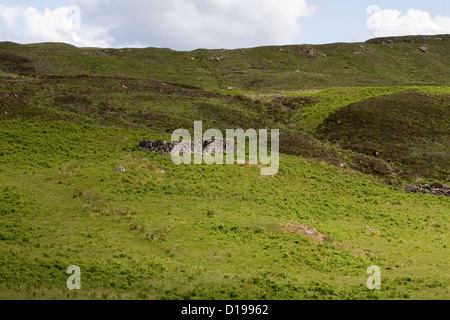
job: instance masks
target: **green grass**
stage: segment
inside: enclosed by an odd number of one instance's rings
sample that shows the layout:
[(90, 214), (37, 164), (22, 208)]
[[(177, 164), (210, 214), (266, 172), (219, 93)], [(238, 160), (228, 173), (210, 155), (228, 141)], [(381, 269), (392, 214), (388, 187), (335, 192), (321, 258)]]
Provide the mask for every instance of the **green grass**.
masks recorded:
[[(234, 299), (303, 299), (444, 298), (449, 280), (444, 276), (448, 259), (448, 198), (429, 195), (405, 194), (402, 189), (381, 184), (369, 176), (282, 154), (279, 176), (266, 178), (260, 176), (258, 168), (245, 166), (172, 165), (170, 158), (137, 150), (134, 144), (143, 131), (52, 122), (2, 121), (3, 131), (29, 142), (10, 155), (2, 156), (1, 282), (3, 298), (71, 298)], [(314, 227), (330, 239), (321, 245), (300, 235), (284, 232), (280, 225), (292, 220)], [(365, 269), (372, 264), (382, 266), (383, 290), (373, 293), (365, 288)], [(74, 263), (82, 269), (82, 290), (72, 293), (65, 288), (65, 269)], [(126, 173), (115, 173), (115, 167), (121, 163), (127, 167)], [(369, 226), (378, 232), (367, 232)], [(148, 138), (157, 137), (148, 132)], [(157, 172), (162, 167), (166, 173)]]
[[(448, 299), (449, 197), (406, 193), (404, 187), (412, 177), (397, 175), (395, 169), (411, 165), (402, 158), (389, 157), (375, 158), (352, 146), (367, 145), (382, 151), (390, 149), (392, 124), (406, 126), (404, 138), (397, 141), (423, 169), (423, 159), (429, 163), (417, 179), (439, 179), (448, 184), (447, 152), (448, 120), (448, 38), (441, 41), (417, 39), (414, 45), (397, 38), (394, 45), (372, 43), (311, 46), (328, 57), (306, 57), (297, 51), (305, 46), (270, 47), (235, 50), (201, 50), (178, 52), (167, 49), (121, 49), (76, 48), (65, 44), (0, 44), (0, 184), (0, 299)], [(194, 120), (203, 120), (204, 128), (280, 128), (282, 135), (279, 173), (275, 176), (261, 176), (258, 165), (173, 165), (170, 156), (151, 153), (138, 148), (140, 139), (169, 139), (172, 131), (180, 127), (192, 130)], [(374, 120), (384, 130), (365, 130), (357, 120), (343, 132), (330, 125), (337, 115)], [(373, 291), (366, 288), (366, 270), (371, 264), (381, 267), (382, 289)], [(68, 291), (66, 268), (72, 264), (81, 267), (81, 290)], [(286, 223), (296, 223), (313, 227), (324, 236), (324, 242), (286, 229)], [(419, 153), (441, 151), (438, 162)], [(414, 50), (422, 40), (429, 49), (427, 55)], [(379, 105), (390, 106), (382, 114), (374, 112)], [(443, 116), (433, 116), (429, 108), (442, 110)], [(324, 128), (330, 129), (333, 137), (321, 136)], [(114, 171), (119, 164), (127, 167), (124, 173)]]

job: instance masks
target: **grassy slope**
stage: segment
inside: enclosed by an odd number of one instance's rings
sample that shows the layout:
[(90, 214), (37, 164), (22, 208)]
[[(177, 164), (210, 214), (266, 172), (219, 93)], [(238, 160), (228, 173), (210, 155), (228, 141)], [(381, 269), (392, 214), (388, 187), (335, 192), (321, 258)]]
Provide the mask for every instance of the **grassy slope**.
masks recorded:
[[(428, 41), (417, 35), (414, 43), (404, 42), (405, 37), (394, 38), (394, 44), (371, 43), (340, 43), (317, 46), (280, 46), (230, 50), (199, 50), (184, 52), (153, 48), (141, 49), (118, 49), (78, 48), (63, 44), (45, 44), (19, 45), (6, 42), (0, 43), (0, 52), (13, 52), (30, 60), (21, 62), (24, 66), (16, 71), (11, 65), (6, 68), (5, 72), (21, 71), (31, 74), (35, 71), (39, 74), (74, 75), (84, 74), (91, 75), (123, 76), (137, 78), (155, 78), (166, 81), (177, 82), (199, 86), (206, 89), (225, 89), (232, 87), (247, 91), (263, 92), (274, 91), (295, 91), (308, 89), (347, 86), (382, 86), (405, 85), (447, 85), (450, 81), (450, 58), (448, 54), (450, 39), (448, 35), (431, 37)], [(301, 51), (305, 47), (314, 48), (314, 53), (311, 57)], [(421, 52), (418, 48), (422, 46), (429, 48), (427, 53)], [(327, 58), (320, 56), (321, 53), (327, 54)]]
[(445, 181), (450, 181), (448, 169), (450, 165), (448, 154), (450, 147), (450, 124), (448, 120), (450, 116), (450, 95), (432, 95), (414, 91), (405, 91), (391, 95), (387, 95), (369, 99), (350, 105), (337, 111), (325, 120), (319, 129), (319, 135), (335, 143), (340, 143), (342, 148), (351, 149), (358, 152), (370, 155), (375, 151), (380, 152), (378, 156), (397, 164), (410, 174), (418, 177), (425, 176)]
[[(436, 298), (445, 296), (448, 281), (442, 272), (447, 264), (448, 222), (446, 217), (448, 198), (406, 194), (402, 190), (378, 183), (369, 176), (289, 156), (281, 156), (281, 173), (276, 177), (262, 178), (257, 167), (237, 166), (174, 166), (168, 156), (159, 156), (136, 150), (135, 141), (145, 132), (56, 122), (11, 121), (4, 124), (1, 134), (29, 140), (28, 144), (2, 159), (1, 281), (3, 297), (50, 298), (55, 297), (112, 298), (286, 298)], [(312, 226), (329, 237), (328, 242), (319, 244), (300, 235), (283, 232), (280, 224), (292, 220)], [(365, 267), (377, 263), (383, 270), (383, 291), (371, 292), (365, 288)], [(83, 270), (83, 290), (69, 293), (65, 288), (65, 267), (78, 264)], [(129, 169), (123, 174), (114, 173), (114, 167), (122, 163)], [(166, 173), (157, 172), (162, 167)]]
[[(410, 89), (414, 81), (442, 87), (419, 87), (420, 91), (435, 95), (448, 92), (447, 40), (427, 40), (428, 54), (416, 51), (417, 43), (366, 44), (364, 54), (351, 54), (363, 44), (337, 44), (313, 47), (329, 57), (311, 58), (274, 47), (229, 51), (176, 52), (164, 49), (122, 50), (81, 49), (61, 44), (19, 46), (3, 42), (0, 51), (28, 57), (30, 60), (3, 54), (4, 77), (0, 86), (0, 243), (0, 298), (49, 298), (256, 299), (337, 299), (448, 298), (448, 198), (417, 194), (405, 194), (402, 187), (387, 185), (375, 176), (327, 165), (327, 157), (313, 160), (281, 154), (281, 172), (275, 177), (261, 177), (257, 166), (174, 166), (169, 158), (136, 149), (139, 139), (168, 139), (171, 131), (180, 126), (191, 128), (193, 120), (203, 119), (208, 127), (280, 127), (284, 132), (312, 134), (331, 113), (352, 103)], [(310, 95), (314, 102), (298, 108), (275, 110), (289, 116), (281, 122), (267, 114), (275, 95), (288, 95), (295, 97), (325, 86), (353, 86), (346, 88), (331, 88)], [(314, 227), (327, 236), (324, 243), (284, 230), (282, 224), (292, 220)], [(65, 288), (66, 268), (74, 263), (82, 269), (82, 290), (73, 292)], [(373, 263), (382, 267), (382, 291), (369, 291), (365, 285), (367, 267)], [(218, 92), (214, 93), (146, 78), (190, 84)], [(118, 164), (126, 165), (127, 172), (119, 174), (113, 171)], [(227, 96), (222, 93), (245, 94), (254, 99)], [(218, 61), (206, 60), (210, 56), (224, 57)], [(387, 57), (398, 64), (385, 64)], [(352, 87), (369, 85), (385, 87)], [(46, 74), (59, 75), (49, 79)], [(103, 51), (106, 55), (91, 55)]]

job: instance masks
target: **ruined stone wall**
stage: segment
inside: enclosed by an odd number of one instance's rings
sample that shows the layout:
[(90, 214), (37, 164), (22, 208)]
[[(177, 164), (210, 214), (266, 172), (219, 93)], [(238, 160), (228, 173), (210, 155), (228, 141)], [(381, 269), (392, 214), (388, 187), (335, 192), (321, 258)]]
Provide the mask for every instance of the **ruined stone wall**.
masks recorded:
[(216, 150), (221, 150), (222, 153), (235, 152), (235, 145), (233, 139), (202, 139), (204, 140), (192, 141), (189, 142), (185, 141), (179, 142), (175, 141), (155, 140), (141, 140), (139, 148), (160, 154), (171, 154), (172, 152), (181, 153), (186, 153), (190, 151), (192, 153), (199, 153), (212, 154)]
[(450, 196), (450, 186), (448, 185), (443, 185), (438, 183), (422, 184), (415, 183), (415, 184), (410, 185), (404, 190), (408, 193), (422, 193), (439, 195)]
[(178, 144), (178, 142), (174, 142), (161, 140), (142, 140), (140, 143), (139, 147), (142, 149), (161, 154), (167, 154), (171, 153), (171, 152), (174, 147), (174, 146)]

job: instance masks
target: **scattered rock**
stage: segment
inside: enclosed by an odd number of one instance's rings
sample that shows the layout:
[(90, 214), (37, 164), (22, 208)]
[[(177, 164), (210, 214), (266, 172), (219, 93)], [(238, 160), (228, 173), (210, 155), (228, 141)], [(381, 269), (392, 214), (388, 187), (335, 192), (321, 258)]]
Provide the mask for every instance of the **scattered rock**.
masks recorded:
[(282, 224), (282, 228), (286, 231), (292, 233), (298, 233), (305, 236), (315, 239), (322, 243), (326, 241), (326, 236), (323, 234), (319, 232), (314, 228), (310, 226), (304, 225), (296, 221), (291, 221), (284, 224)]
[(368, 225), (364, 225), (364, 224), (362, 225), (364, 234), (368, 235), (373, 234), (379, 235), (382, 233), (377, 229)]
[(373, 51), (373, 50), (363, 45), (360, 45), (360, 48), (367, 51)]
[(421, 47), (418, 48), (418, 49), (425, 53), (428, 52), (428, 48), (423, 46)]
[(93, 55), (105, 56), (106, 54), (104, 52), (100, 51), (94, 51), (90, 53)]
[(281, 48), (280, 46), (279, 51), (295, 52), (303, 56), (310, 57), (320, 57), (327, 58), (327, 55), (324, 53), (318, 51), (311, 47), (307, 47), (295, 48), (294, 49), (290, 48)]
[(311, 57), (315, 55), (316, 53), (316, 52), (313, 48), (309, 47), (304, 47), (306, 48), (298, 49), (297, 52), (301, 53), (306, 56)]
[(124, 166), (122, 165), (121, 165), (116, 168), (116, 172), (125, 172), (126, 170)]
[(206, 59), (210, 61), (219, 61), (223, 59), (225, 57), (221, 56), (216, 56), (218, 57), (212, 56), (207, 56)]

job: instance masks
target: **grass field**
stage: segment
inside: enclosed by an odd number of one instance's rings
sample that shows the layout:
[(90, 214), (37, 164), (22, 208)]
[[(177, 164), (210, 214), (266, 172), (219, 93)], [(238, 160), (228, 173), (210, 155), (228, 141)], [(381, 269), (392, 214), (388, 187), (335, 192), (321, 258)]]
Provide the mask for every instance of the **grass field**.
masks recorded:
[[(412, 182), (438, 182), (449, 185), (450, 38), (446, 35), (425, 40), (417, 35), (413, 44), (396, 37), (393, 44), (382, 44), (380, 38), (363, 43), (270, 47), (233, 50), (198, 50), (183, 53), (167, 49), (121, 49), (77, 48), (63, 44), (20, 45), (0, 42), (0, 299), (449, 299), (449, 197), (405, 192), (405, 187)], [(195, 120), (202, 120), (204, 128), (280, 128), (280, 170), (276, 176), (261, 176), (258, 165), (173, 165), (171, 157), (138, 149), (140, 139), (169, 139), (173, 129), (185, 128), (191, 131)], [(80, 266), (82, 290), (68, 290), (66, 269), (71, 265)], [(368, 266), (381, 267), (381, 290), (369, 290), (366, 285)], [(308, 236), (303, 230), (312, 226), (316, 231)], [(119, 164), (125, 166), (126, 172), (114, 171)], [(428, 49), (427, 54), (416, 49), (424, 44)], [(372, 156), (372, 149), (381, 152), (379, 157)]]

